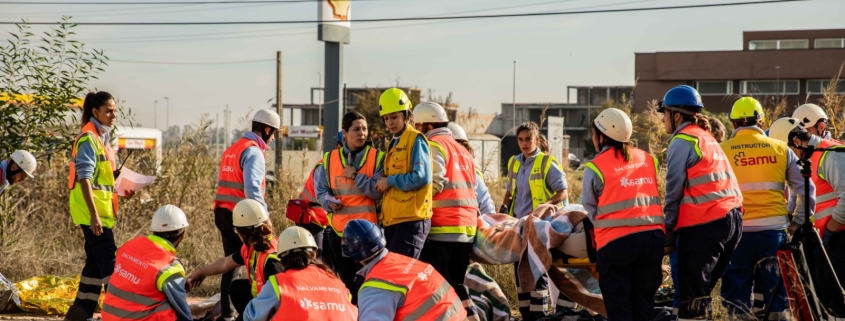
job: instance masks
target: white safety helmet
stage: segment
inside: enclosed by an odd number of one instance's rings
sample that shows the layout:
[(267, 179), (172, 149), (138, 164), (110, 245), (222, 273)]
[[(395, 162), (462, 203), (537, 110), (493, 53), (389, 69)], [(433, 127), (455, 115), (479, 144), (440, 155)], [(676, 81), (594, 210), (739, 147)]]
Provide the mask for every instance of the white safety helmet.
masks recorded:
[(467, 134), (463, 128), (459, 125), (453, 122), (449, 122), (447, 127), (452, 133), (452, 135), (453, 139), (458, 140), (469, 140)]
[(186, 228), (189, 226), (185, 213), (179, 208), (174, 205), (167, 205), (163, 206), (156, 211), (152, 219), (150, 230), (154, 232), (171, 232)]
[(449, 122), (448, 117), (444, 108), (440, 104), (433, 102), (423, 102), (413, 108), (413, 118), (414, 122), (418, 124), (427, 123), (442, 123)]
[(629, 117), (621, 110), (614, 108), (607, 108), (598, 115), (594, 122), (597, 128), (604, 134), (615, 141), (622, 142), (629, 142), (632, 134), (632, 123)]
[(792, 117), (797, 119), (800, 121), (804, 128), (809, 128), (815, 126), (819, 120), (824, 119), (828, 119), (828, 117), (823, 109), (817, 105), (812, 103), (808, 103), (800, 106), (794, 111)]
[(276, 129), (281, 129), (281, 122), (280, 117), (275, 111), (268, 109), (260, 109), (254, 114), (252, 121), (262, 123), (267, 125)]
[(278, 242), (278, 248), (277, 252), (280, 257), (283, 257), (287, 255), (293, 250), (303, 248), (308, 248), (317, 249), (317, 246), (313, 236), (308, 230), (298, 226), (293, 226), (286, 229), (279, 235)]
[(263, 225), (269, 218), (269, 214), (263, 205), (254, 199), (245, 199), (238, 202), (232, 210), (233, 220), (233, 226), (238, 227), (257, 227)]
[(23, 150), (16, 150), (11, 156), (11, 160), (15, 162), (22, 171), (27, 174), (30, 178), (34, 177), (34, 173), (37, 167), (37, 161), (35, 157), (30, 152)]
[(801, 121), (796, 118), (784, 117), (777, 120), (769, 127), (768, 134), (769, 137), (775, 139), (785, 142), (789, 143), (789, 133), (795, 129), (802, 125)]

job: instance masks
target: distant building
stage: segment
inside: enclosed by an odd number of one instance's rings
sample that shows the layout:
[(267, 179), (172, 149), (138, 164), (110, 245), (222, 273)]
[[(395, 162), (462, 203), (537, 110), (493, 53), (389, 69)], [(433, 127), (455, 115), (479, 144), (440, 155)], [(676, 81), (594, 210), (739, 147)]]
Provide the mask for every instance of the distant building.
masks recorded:
[[(807, 102), (817, 102), (821, 97), (822, 90), (837, 73), (845, 60), (845, 29), (823, 30), (759, 31), (743, 33), (742, 51), (663, 52), (635, 54), (635, 74), (638, 79), (634, 94), (637, 98), (633, 109), (640, 111), (646, 109), (648, 100), (661, 100), (666, 91), (677, 85), (689, 85), (697, 88), (707, 109), (717, 112), (729, 112), (731, 105), (727, 96), (734, 94), (754, 96), (759, 99), (769, 97), (785, 96), (790, 107)], [(845, 92), (845, 85), (840, 81), (838, 92)]]

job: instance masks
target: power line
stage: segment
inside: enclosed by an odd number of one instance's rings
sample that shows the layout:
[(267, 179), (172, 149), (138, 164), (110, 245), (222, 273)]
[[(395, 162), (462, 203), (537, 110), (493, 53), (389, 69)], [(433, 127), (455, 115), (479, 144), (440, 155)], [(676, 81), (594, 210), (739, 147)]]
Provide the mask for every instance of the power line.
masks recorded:
[[(524, 17), (555, 16), (564, 15), (633, 12), (684, 9), (726, 7), (748, 5), (811, 1), (809, 0), (768, 0), (760, 1), (729, 3), (692, 5), (618, 9), (554, 12), (541, 12), (510, 14), (453, 16), (423, 17), (389, 18), (380, 18), (349, 20), (349, 22), (356, 23), (391, 22), (404, 21), (447, 20), (482, 19), (499, 18)], [(137, 26), (163, 26), (186, 25), (247, 25), (270, 24), (311, 24), (337, 21), (309, 20), (280, 20), (278, 21), (224, 21), (202, 22), (25, 22), (31, 25), (55, 25), (66, 24), (84, 26), (104, 25)], [(7, 25), (21, 23), (4, 21), (0, 23)]]
[(213, 65), (236, 64), (244, 64), (266, 62), (275, 62), (275, 59), (263, 59), (261, 60), (255, 60), (233, 61), (207, 62), (175, 62), (153, 61), (122, 60), (109, 60), (109, 62), (129, 63), (140, 64), (157, 64), (180, 65)]
[[(0, 1), (0, 5), (7, 4), (14, 4), (18, 5), (22, 4), (35, 5), (202, 5), (225, 4), (265, 4), (304, 3), (309, 3), (318, 2), (324, 0), (243, 0), (241, 1), (230, 0), (226, 1), (171, 1), (149, 2), (126, 1), (124, 2), (92, 2), (88, 1), (82, 2), (68, 2), (46, 1)], [(356, 2), (363, 1), (387, 1), (385, 0), (355, 0)], [(350, 0), (336, 0), (339, 1), (352, 1)]]

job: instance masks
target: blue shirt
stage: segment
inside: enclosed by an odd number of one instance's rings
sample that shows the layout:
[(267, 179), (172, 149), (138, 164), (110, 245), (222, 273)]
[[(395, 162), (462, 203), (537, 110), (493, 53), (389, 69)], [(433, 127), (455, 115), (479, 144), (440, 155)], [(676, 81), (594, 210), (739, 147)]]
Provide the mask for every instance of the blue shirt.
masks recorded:
[[(193, 321), (193, 317), (189, 306), (187, 302), (187, 296), (185, 288), (186, 281), (182, 275), (175, 274), (164, 281), (162, 288), (168, 302), (175, 312), (177, 317), (177, 321)], [(173, 246), (171, 242), (162, 238), (162, 240)], [(175, 252), (175, 247), (172, 248)]]
[(670, 138), (670, 142), (667, 151), (667, 172), (664, 203), (665, 225), (667, 231), (674, 230), (677, 221), (680, 204), (684, 194), (685, 185), (687, 181), (687, 169), (697, 164), (700, 160), (699, 156), (696, 154), (694, 146), (691, 142), (681, 139), (671, 139), (681, 130), (691, 124), (690, 122), (684, 122), (678, 127)]
[[(359, 290), (358, 302), (359, 316), (358, 320), (377, 321), (393, 321), (398, 308), (404, 305), (405, 296), (398, 292), (370, 287), (366, 287)], [(385, 249), (360, 270), (357, 273), (360, 277), (365, 279), (375, 265), (383, 259), (387, 254), (389, 250)]]
[(477, 201), (479, 205), (479, 214), (492, 214), (496, 213), (495, 204), (490, 196), (489, 191), (483, 178), (477, 171), (476, 174), (476, 181), (477, 183), (475, 187)]
[(7, 175), (8, 167), (8, 160), (2, 160), (4, 161), (0, 161), (0, 195), (2, 195), (3, 191), (10, 185), (8, 181)]
[[(378, 179), (383, 177), (383, 162), (377, 162), (372, 179), (366, 175), (358, 173), (354, 180), (357, 188), (365, 195), (377, 201), (381, 200), (383, 195), (375, 189), (375, 185)], [(329, 205), (330, 201), (324, 200), (326, 195), (334, 197), (327, 179), (324, 166), (318, 166), (315, 170), (313, 176), (316, 196), (319, 203), (325, 210), (331, 212), (332, 210)], [(345, 156), (347, 165), (352, 165), (356, 167), (356, 171), (360, 169), (359, 165), (362, 157), (367, 156), (363, 152), (367, 148), (362, 148), (357, 151), (351, 151), (345, 144), (340, 152)], [(377, 161), (375, 160), (367, 160), (370, 161)]]
[[(411, 149), (411, 164), (413, 169), (409, 172), (404, 174), (388, 176), (388, 186), (392, 188), (398, 188), (404, 191), (412, 191), (417, 190), (433, 182), (433, 179), (430, 148), (426, 139), (420, 134), (415, 140)], [(394, 147), (400, 138), (402, 133), (395, 135), (390, 145), (390, 150)]]
[[(243, 174), (245, 198), (256, 200), (266, 208), (266, 204), (264, 200), (263, 190), (261, 186), (266, 176), (265, 161), (265, 156), (261, 147), (251, 146), (246, 149), (241, 155), (240, 164)], [(243, 137), (254, 141), (260, 146), (266, 146), (263, 140), (256, 134), (252, 132), (245, 132)]]
[[(89, 139), (78, 146), (77, 151), (76, 158), (74, 162), (74, 166), (77, 180), (86, 179), (92, 179), (96, 166), (97, 160), (94, 142)], [(111, 128), (103, 126), (93, 116), (88, 120), (94, 124), (100, 134), (100, 138), (104, 144), (110, 144), (110, 132)]]
[[(513, 212), (517, 218), (525, 217), (534, 210), (531, 192), (529, 185), (529, 176), (535, 160), (540, 151), (538, 147), (533, 154), (526, 159), (524, 154), (520, 154), (514, 157), (514, 160), (520, 164), (516, 180), (517, 186), (516, 195), (512, 195)], [(556, 162), (552, 162), (549, 171), (546, 176), (546, 186), (555, 193), (568, 188), (565, 175)], [(506, 191), (512, 191), (511, 180), (507, 180), (506, 187)], [(564, 200), (564, 204), (568, 204), (568, 200)]]
[[(598, 204), (598, 197), (602, 194), (603, 190), (604, 184), (596, 172), (591, 167), (585, 167), (582, 179), (582, 192), (581, 203), (587, 212), (590, 219), (595, 222)], [(605, 146), (594, 158), (605, 152), (611, 147)]]

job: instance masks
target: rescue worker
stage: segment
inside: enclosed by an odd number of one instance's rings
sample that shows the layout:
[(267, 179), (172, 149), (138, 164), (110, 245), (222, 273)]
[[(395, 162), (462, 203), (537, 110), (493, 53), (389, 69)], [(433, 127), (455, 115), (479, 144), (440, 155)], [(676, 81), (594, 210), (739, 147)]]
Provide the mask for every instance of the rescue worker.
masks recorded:
[(188, 223), (185, 213), (175, 205), (165, 205), (157, 210), (153, 216), (150, 228), (152, 235), (146, 236), (139, 236), (123, 244), (117, 251), (117, 257), (113, 276), (109, 280), (102, 310), (102, 320), (107, 321), (131, 320), (156, 321), (174, 320), (181, 321), (193, 321), (192, 314), (186, 298), (185, 282), (185, 271), (176, 255), (176, 248), (184, 239)]
[[(537, 123), (529, 122), (520, 125), (515, 131), (521, 154), (512, 156), (508, 162), (508, 167), (506, 189), (503, 204), (500, 208), (500, 213), (508, 213), (518, 219), (528, 215), (538, 206), (542, 204), (549, 204), (558, 205), (567, 203), (567, 183), (562, 168), (554, 157), (541, 152), (538, 143), (541, 135)], [(548, 302), (550, 294), (548, 288), (548, 275), (544, 274), (536, 283), (536, 287), (534, 291), (519, 292), (518, 296), (520, 312), (525, 320), (535, 320), (548, 315)], [(575, 308), (575, 304), (561, 293), (558, 298), (557, 310)], [(517, 275), (516, 280), (518, 292), (521, 288)], [(516, 274), (518, 262), (513, 266)]]
[(350, 293), (330, 268), (316, 257), (316, 243), (312, 235), (304, 228), (293, 226), (282, 232), (279, 237), (280, 243), (278, 255), (285, 271), (269, 277), (269, 282), (249, 304), (244, 312), (244, 321), (274, 321), (291, 320), (314, 321), (332, 320), (343, 321), (358, 321), (358, 310), (350, 301)]
[(0, 161), (0, 195), (10, 186), (21, 182), (28, 178), (33, 178), (33, 176), (37, 166), (37, 161), (33, 155), (29, 152), (24, 150), (17, 150), (11, 155), (10, 159)]
[[(236, 203), (244, 199), (254, 199), (266, 208), (266, 204), (264, 200), (265, 184), (265, 161), (264, 152), (280, 128), (280, 117), (276, 112), (268, 109), (260, 109), (253, 116), (251, 130), (224, 151), (220, 165), (217, 189), (214, 205), (215, 224), (221, 235), (224, 255), (229, 256), (240, 250), (244, 244), (234, 231), (232, 211)], [(220, 289), (222, 309), (221, 318), (226, 321), (233, 321), (233, 312), (229, 297), (229, 290), (234, 274), (234, 270), (222, 274)]]
[(364, 219), (374, 223), (378, 223), (377, 204), (382, 198), (382, 193), (375, 189), (375, 181), (383, 176), (383, 153), (372, 147), (368, 142), (369, 133), (366, 118), (358, 112), (347, 112), (341, 122), (342, 133), (346, 138), (344, 145), (340, 148), (324, 154), (321, 166), (315, 170), (315, 181), (318, 200), (324, 209), (330, 213), (328, 217), (330, 229), (328, 240), (333, 267), (349, 290), (353, 293), (353, 304), (357, 296), (357, 287), (355, 282), (356, 264), (350, 258), (342, 256), (341, 237), (348, 222), (353, 219)]
[[(74, 321), (84, 321), (93, 317), (104, 284), (106, 284), (115, 267), (115, 253), (117, 249), (112, 230), (118, 210), (118, 194), (115, 188), (115, 180), (119, 175), (120, 169), (116, 167), (115, 155), (111, 145), (111, 132), (115, 123), (117, 108), (114, 99), (111, 94), (102, 91), (87, 94), (83, 103), (82, 122), (81, 132), (72, 145), (70, 169), (68, 179), (70, 213), (74, 224), (80, 226), (85, 240), (86, 261), (81, 273), (80, 284), (76, 297), (65, 318)], [(125, 198), (133, 197), (135, 191), (128, 190), (124, 191)]]
[[(304, 228), (310, 232), (314, 237), (318, 248), (317, 253), (318, 258), (327, 262), (332, 267), (331, 259), (323, 256), (327, 251), (323, 244), (327, 242), (329, 236), (325, 232), (330, 228), (328, 225), (328, 214), (319, 201), (318, 202), (315, 186), (315, 174), (318, 168), (321, 168), (324, 160), (320, 158), (310, 172), (304, 184), (303, 190), (301, 191), (299, 199), (308, 201), (314, 214), (316, 215), (317, 221), (312, 220), (310, 224), (301, 224), (295, 221), (296, 225)], [(336, 149), (343, 147), (343, 134), (340, 130), (337, 134), (337, 140)]]
[(793, 112), (792, 118), (798, 119), (803, 127), (811, 134), (826, 140), (833, 140), (831, 132), (827, 130), (828, 117), (822, 108), (815, 104), (808, 103), (800, 106)]
[(393, 252), (418, 259), (430, 230), (432, 213), (432, 161), (429, 143), (425, 136), (410, 125), (409, 113), (412, 106), (409, 97), (399, 88), (388, 88), (379, 98), (379, 113), (388, 130), (393, 136), (384, 163), (384, 177), (378, 178), (375, 189), (383, 194), (381, 218), (388, 249)]
[(663, 214), (658, 189), (658, 160), (644, 151), (631, 146), (632, 122), (624, 112), (615, 108), (608, 108), (601, 112), (592, 123), (592, 143), (599, 152), (586, 166), (583, 178), (582, 203), (593, 223), (597, 256), (597, 268), (599, 275), (599, 284), (609, 320), (651, 320), (654, 304), (654, 296), (662, 281), (662, 272), (661, 268), (665, 238)]
[[(664, 113), (665, 132), (672, 135), (667, 151), (667, 172), (664, 210), (667, 235), (677, 231), (678, 282), (675, 289), (679, 294), (680, 303), (677, 320), (688, 320), (705, 316), (710, 306), (710, 293), (725, 270), (742, 232), (741, 193), (732, 169), (724, 153), (710, 133), (709, 118), (701, 113), (704, 107), (699, 94), (693, 87), (682, 85), (668, 90), (657, 112)], [(671, 238), (667, 243), (674, 243)]]
[[(776, 263), (768, 260), (776, 260), (777, 251), (787, 240), (787, 229), (792, 233), (803, 223), (805, 215), (803, 210), (804, 182), (795, 153), (789, 149), (786, 143), (766, 136), (760, 127), (764, 118), (762, 105), (753, 97), (744, 97), (734, 102), (730, 115), (735, 130), (729, 139), (721, 144), (722, 149), (730, 162), (743, 195), (743, 220), (742, 237), (738, 244), (722, 279), (721, 294), (728, 311), (736, 317), (749, 311), (756, 313), (764, 310), (764, 305), (773, 302), (772, 315), (785, 317), (784, 312), (787, 308), (786, 292), (779, 280), (779, 274)], [(784, 182), (788, 182), (792, 190), (800, 195), (798, 209), (790, 222), (783, 193), (785, 186)], [(770, 301), (775, 286), (780, 286), (779, 295), (774, 301)], [(815, 208), (814, 197), (809, 197), (810, 207)], [(811, 183), (809, 195), (815, 195), (815, 188)], [(751, 303), (752, 293), (755, 300)]]
[(467, 319), (466, 311), (462, 308), (460, 299), (444, 277), (430, 265), (406, 256), (392, 252), (385, 248), (386, 241), (380, 228), (369, 221), (357, 219), (349, 222), (343, 236), (343, 254), (365, 266), (357, 273), (364, 280), (359, 295), (359, 320), (377, 321), (410, 320), (429, 320), (462, 321)]
[[(475, 190), (478, 204), (478, 209), (480, 214), (496, 214), (495, 204), (490, 196), (488, 187), (486, 185), (481, 169), (477, 166), (475, 166), (476, 178), (476, 182), (477, 182)], [(468, 151), (470, 155), (474, 155), (474, 151), (469, 142), (468, 137), (464, 129), (459, 125), (453, 122), (449, 122), (448, 128), (452, 133), (452, 138), (456, 141)]]
[[(828, 152), (816, 152), (809, 156), (812, 166), (812, 173), (811, 180), (815, 187), (815, 200), (814, 223), (815, 227), (819, 232), (836, 275), (839, 280), (845, 279), (845, 225), (845, 198), (841, 197), (845, 191), (845, 154), (838, 152)], [(808, 146), (814, 146), (818, 148), (842, 148), (842, 143), (832, 140), (822, 138), (809, 132), (809, 128), (803, 127), (801, 119), (791, 118), (781, 118), (771, 125), (770, 132), (771, 137), (780, 140), (785, 141), (794, 152), (802, 157), (807, 157), (802, 149)], [(796, 206), (796, 212), (803, 206)]]
[(268, 277), (284, 271), (276, 254), (277, 241), (274, 236), (273, 228), (267, 211), (261, 203), (252, 199), (245, 199), (238, 202), (233, 210), (233, 223), (235, 232), (244, 244), (239, 251), (220, 259), (193, 272), (187, 279), (188, 291), (200, 286), (206, 277), (214, 275), (219, 275), (233, 270), (241, 266), (246, 266), (247, 279), (239, 279), (232, 281), (229, 290), (230, 299), (238, 315), (237, 321), (243, 320), (244, 310), (251, 299), (255, 297), (267, 283)]

